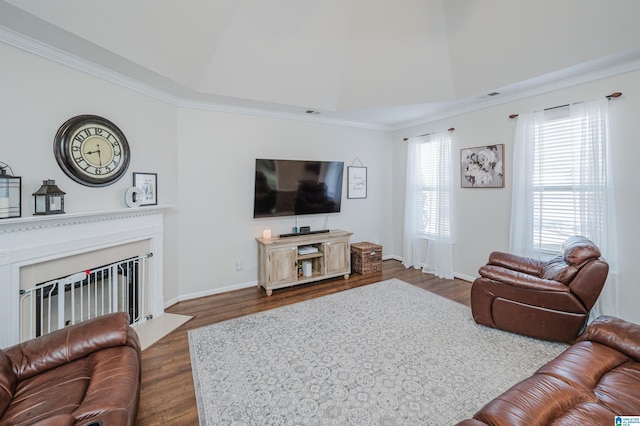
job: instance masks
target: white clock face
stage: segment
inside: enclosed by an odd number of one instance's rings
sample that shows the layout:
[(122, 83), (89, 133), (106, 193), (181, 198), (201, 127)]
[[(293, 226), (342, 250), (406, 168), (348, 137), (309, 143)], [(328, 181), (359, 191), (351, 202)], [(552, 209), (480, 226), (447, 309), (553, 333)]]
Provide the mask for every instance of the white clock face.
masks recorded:
[(85, 115), (76, 117), (69, 120), (59, 129), (54, 142), (54, 152), (59, 165), (67, 175), (79, 183), (89, 186), (105, 186), (117, 181), (125, 172), (129, 163), (129, 146), (123, 133), (111, 122), (101, 117)]
[(111, 176), (118, 172), (124, 164), (122, 160), (121, 140), (104, 126), (90, 124), (83, 126), (74, 133), (71, 137), (70, 150), (69, 155), (80, 172), (95, 177), (106, 177)]

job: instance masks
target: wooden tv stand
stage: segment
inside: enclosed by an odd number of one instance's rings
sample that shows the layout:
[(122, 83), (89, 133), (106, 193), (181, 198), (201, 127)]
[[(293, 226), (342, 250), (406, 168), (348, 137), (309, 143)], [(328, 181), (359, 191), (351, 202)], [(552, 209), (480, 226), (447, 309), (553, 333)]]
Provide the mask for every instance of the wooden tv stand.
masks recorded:
[[(352, 233), (339, 230), (332, 230), (328, 232), (313, 234), (303, 234), (289, 237), (257, 238), (258, 246), (258, 286), (265, 289), (267, 296), (271, 296), (275, 289), (317, 281), (342, 275), (347, 280), (349, 276), (351, 265), (349, 239)], [(302, 275), (301, 267), (304, 260), (311, 263), (311, 276)], [(308, 246), (317, 248), (317, 252), (303, 254), (299, 253), (300, 248)]]

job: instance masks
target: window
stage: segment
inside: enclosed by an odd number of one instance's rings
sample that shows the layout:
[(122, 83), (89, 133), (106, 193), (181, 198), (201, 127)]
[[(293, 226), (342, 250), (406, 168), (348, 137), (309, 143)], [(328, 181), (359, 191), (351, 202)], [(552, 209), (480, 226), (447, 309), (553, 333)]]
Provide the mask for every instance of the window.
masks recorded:
[(407, 267), (421, 268), (425, 272), (432, 273), (439, 277), (449, 279), (453, 278), (453, 235), (455, 228), (452, 223), (453, 199), (451, 160), (451, 137), (449, 132), (437, 132), (424, 137), (410, 138), (407, 155), (407, 170), (403, 254), (403, 264)]
[(449, 143), (440, 144), (436, 141), (424, 140), (416, 146), (415, 191), (416, 201), (415, 205), (416, 211), (415, 218), (417, 222), (416, 230), (428, 238), (438, 235), (445, 236), (450, 236), (451, 232), (450, 225), (450, 208), (451, 152)]
[[(605, 181), (606, 174), (600, 156), (603, 152), (604, 128), (597, 123), (588, 134), (581, 130), (587, 118), (583, 116), (568, 116), (565, 110), (563, 116), (557, 117), (559, 111), (553, 111), (536, 130), (533, 178), (533, 244), (543, 252), (558, 252), (562, 242), (571, 236), (583, 234), (598, 207), (596, 204)], [(589, 138), (589, 146), (583, 146), (585, 136)]]
[(608, 132), (608, 100), (601, 99), (552, 110), (518, 115), (514, 147), (512, 209), (509, 251), (518, 255), (543, 259), (557, 254), (563, 241), (569, 236), (580, 235), (590, 239), (600, 248), (603, 257), (609, 262), (609, 271), (606, 284), (591, 312), (594, 318), (600, 315), (618, 316), (618, 259), (615, 201), (611, 148)]
[(598, 102), (583, 103), (519, 116), (514, 149), (514, 182), (510, 245), (511, 252), (534, 257), (560, 252), (562, 242), (572, 235), (582, 235), (599, 244), (607, 237), (607, 217), (611, 216), (613, 195), (607, 167), (607, 105), (605, 100)]

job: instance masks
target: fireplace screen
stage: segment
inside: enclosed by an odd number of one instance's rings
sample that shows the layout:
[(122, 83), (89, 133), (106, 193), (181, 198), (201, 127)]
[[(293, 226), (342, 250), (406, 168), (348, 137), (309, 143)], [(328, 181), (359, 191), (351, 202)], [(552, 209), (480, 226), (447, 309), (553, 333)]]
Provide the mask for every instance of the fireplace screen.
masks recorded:
[(131, 324), (136, 325), (150, 318), (149, 309), (148, 263), (153, 255), (149, 254), (127, 259), (38, 284), (33, 288), (21, 291), (20, 301), (21, 341), (27, 340), (84, 320), (114, 312), (123, 311), (129, 313)]

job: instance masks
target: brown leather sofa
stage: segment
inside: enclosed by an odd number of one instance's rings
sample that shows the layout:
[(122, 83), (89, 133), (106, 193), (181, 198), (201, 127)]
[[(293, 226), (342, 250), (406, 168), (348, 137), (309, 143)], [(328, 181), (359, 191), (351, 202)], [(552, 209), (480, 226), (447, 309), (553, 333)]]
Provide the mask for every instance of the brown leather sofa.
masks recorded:
[(490, 254), (488, 263), (479, 270), (480, 277), (474, 281), (471, 292), (471, 305), (473, 318), (477, 323), (512, 332), (546, 340), (570, 342), (577, 338), (586, 324), (591, 309), (599, 296), (608, 275), (609, 265), (601, 256), (601, 252), (595, 244), (586, 238), (575, 235), (563, 242), (562, 253), (547, 262), (537, 260), (500, 252), (494, 252)]
[(129, 316), (125, 313), (114, 313), (85, 321), (13, 346), (0, 352), (0, 425), (134, 425), (136, 421), (140, 388), (140, 344), (136, 333), (129, 325)]
[(486, 405), (471, 418), (460, 422), (458, 426), (473, 426), (490, 425), (494, 426), (591, 425), (614, 425), (616, 416), (640, 416), (640, 326), (617, 318), (602, 316), (592, 323), (576, 342), (560, 355), (540, 368), (535, 374), (515, 385)]

